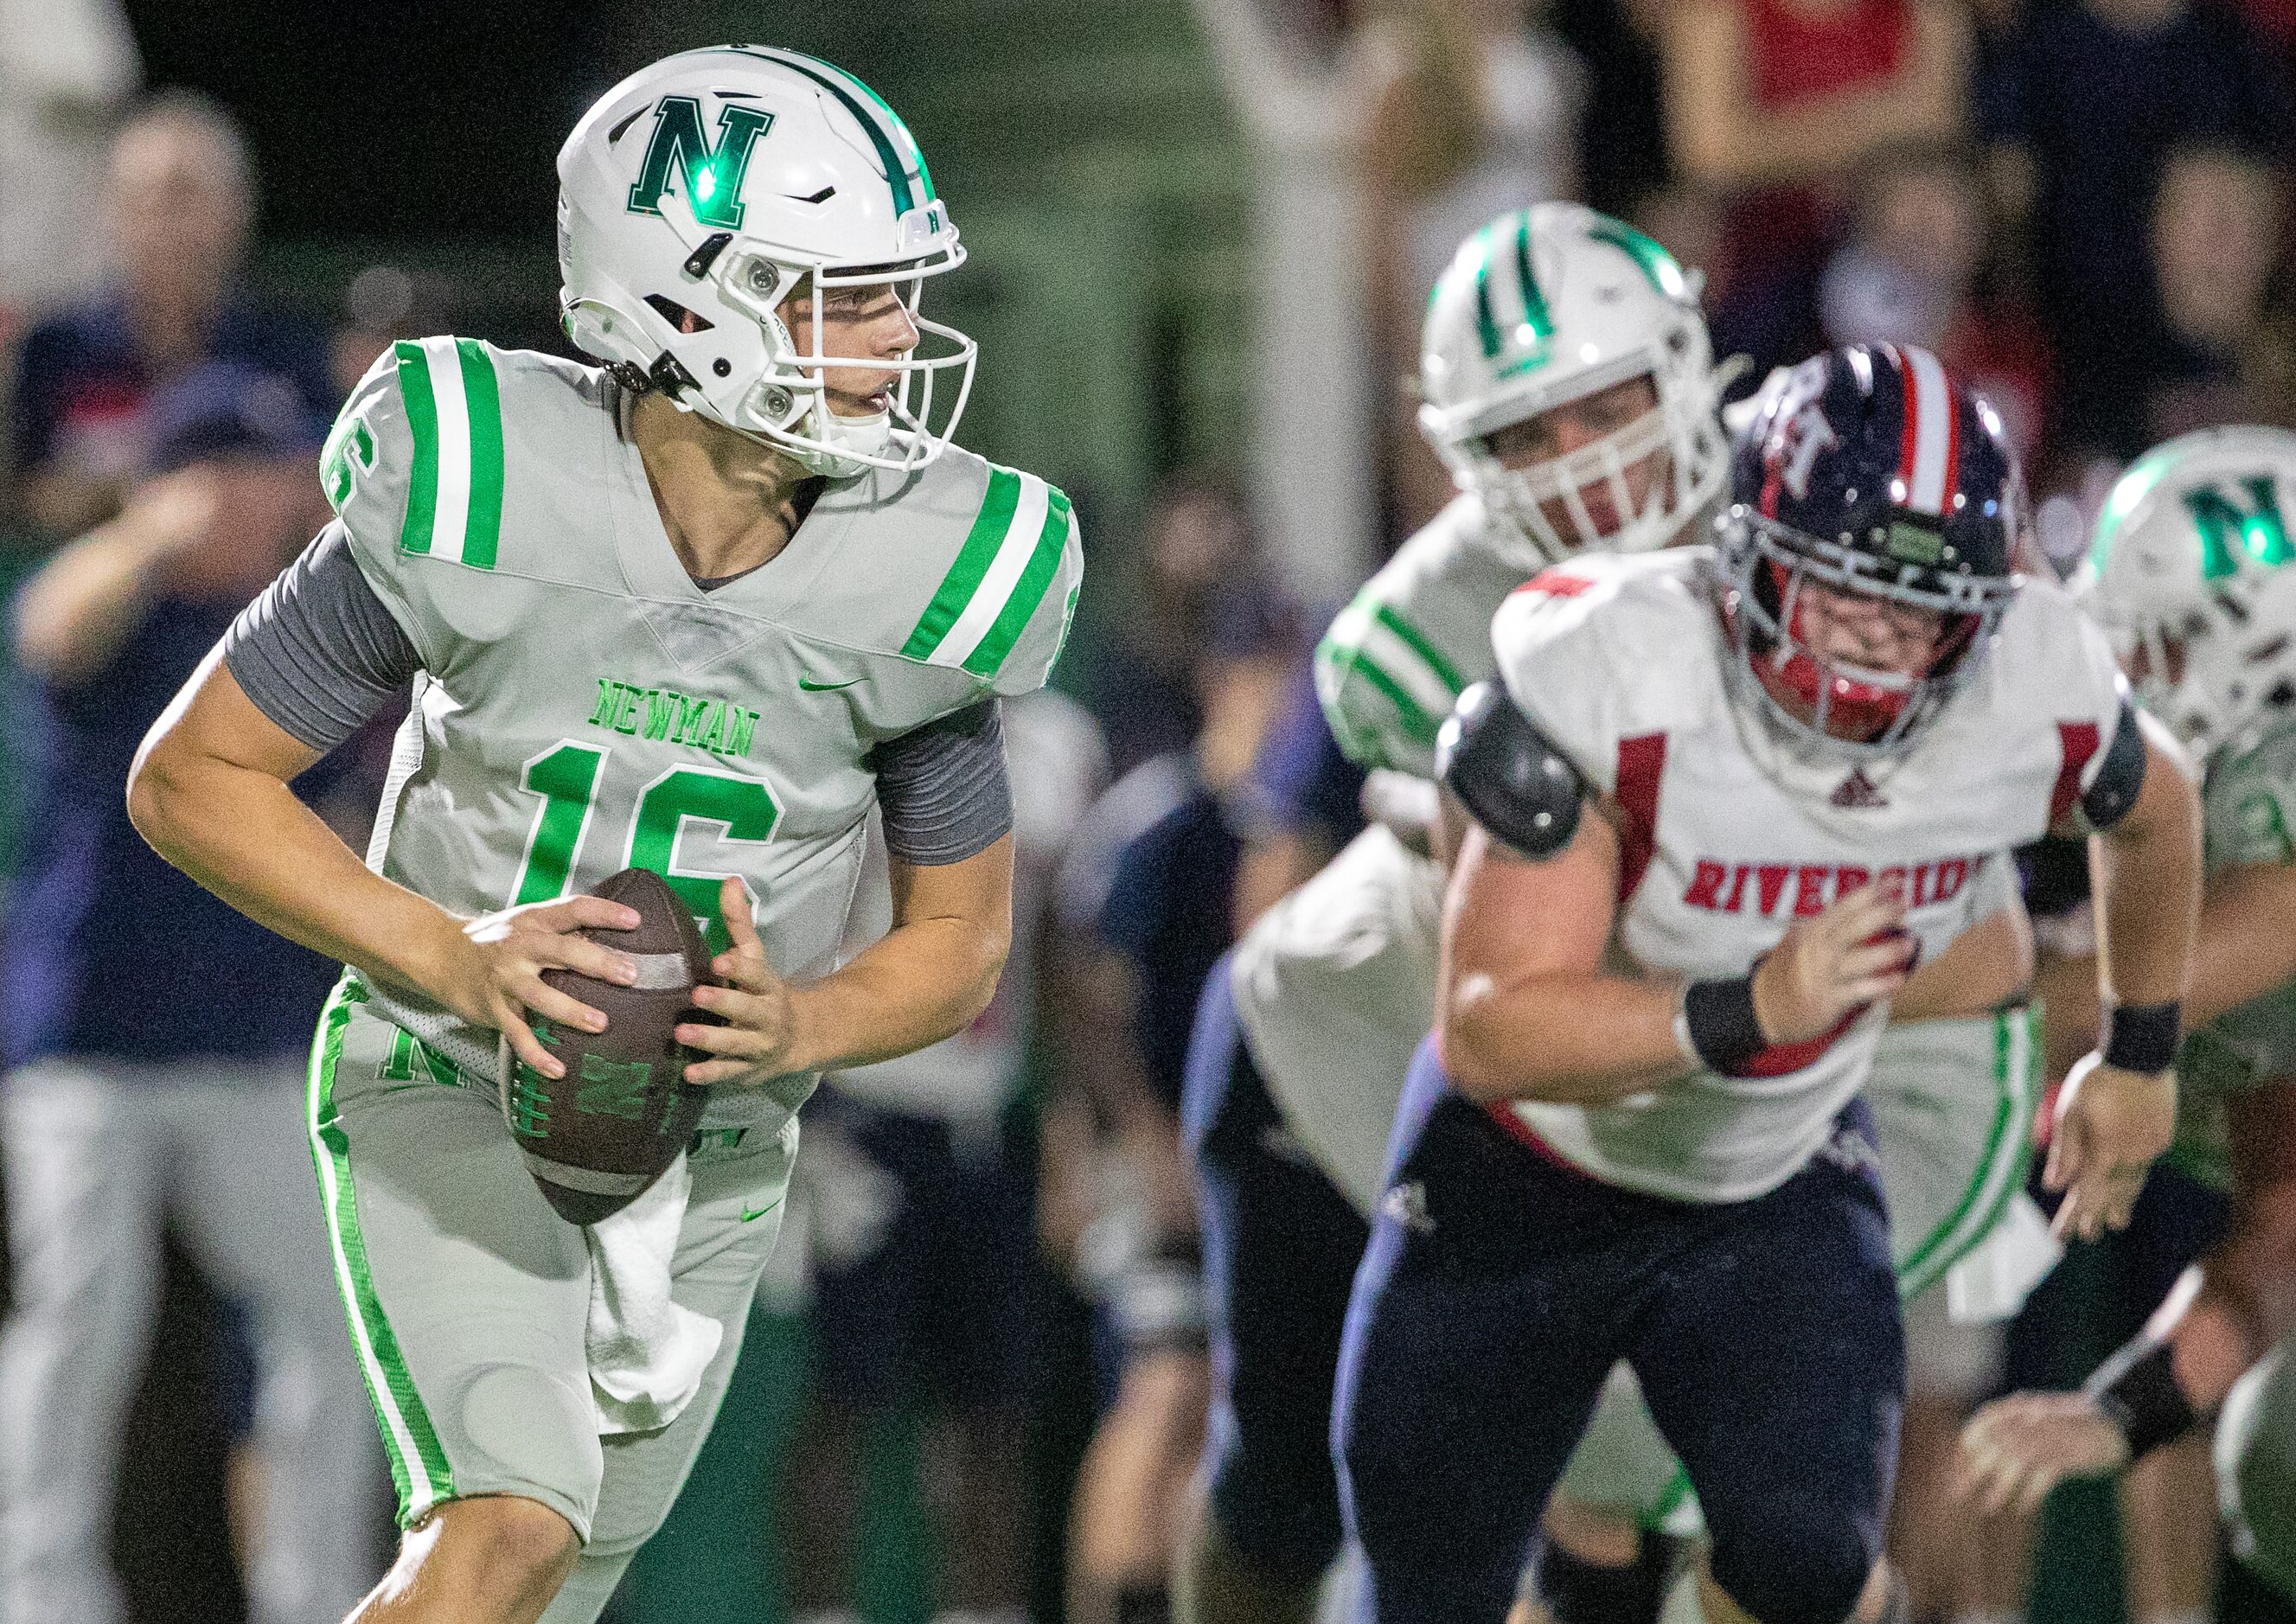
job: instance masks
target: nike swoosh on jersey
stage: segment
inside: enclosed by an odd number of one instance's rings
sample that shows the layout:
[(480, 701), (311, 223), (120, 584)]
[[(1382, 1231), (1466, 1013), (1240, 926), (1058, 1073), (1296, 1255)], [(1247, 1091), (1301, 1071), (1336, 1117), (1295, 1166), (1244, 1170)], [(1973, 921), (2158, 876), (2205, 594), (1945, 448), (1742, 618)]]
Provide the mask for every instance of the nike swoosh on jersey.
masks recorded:
[(834, 691), (855, 685), (865, 678), (857, 678), (838, 683), (827, 684), (816, 684), (801, 675), (797, 683), (801, 691), (813, 692)]
[(740, 1222), (746, 1223), (752, 1221), (775, 1210), (781, 1203), (781, 1198), (777, 1197), (775, 1201), (767, 1202), (765, 1206), (751, 1210), (745, 1206), (741, 1215)]

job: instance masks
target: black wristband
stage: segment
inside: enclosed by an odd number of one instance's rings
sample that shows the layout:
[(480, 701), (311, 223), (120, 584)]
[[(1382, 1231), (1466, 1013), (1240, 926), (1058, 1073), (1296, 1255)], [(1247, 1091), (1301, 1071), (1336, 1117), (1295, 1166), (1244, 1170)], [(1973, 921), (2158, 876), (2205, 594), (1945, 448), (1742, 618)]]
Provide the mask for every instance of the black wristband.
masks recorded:
[(2105, 1015), (2104, 1062), (2123, 1070), (2149, 1074), (2162, 1072), (2173, 1064), (2181, 1036), (2180, 1003), (2174, 1001), (2145, 1005), (2116, 1005)]
[(2141, 1334), (2097, 1368), (2082, 1388), (2126, 1438), (2132, 1464), (2156, 1447), (2181, 1437), (2202, 1420), (2175, 1377), (2171, 1344)]
[(1684, 1034), (1700, 1062), (1710, 1070), (1728, 1075), (1768, 1046), (1756, 1015), (1750, 975), (1694, 981), (1685, 988), (1683, 1002)]

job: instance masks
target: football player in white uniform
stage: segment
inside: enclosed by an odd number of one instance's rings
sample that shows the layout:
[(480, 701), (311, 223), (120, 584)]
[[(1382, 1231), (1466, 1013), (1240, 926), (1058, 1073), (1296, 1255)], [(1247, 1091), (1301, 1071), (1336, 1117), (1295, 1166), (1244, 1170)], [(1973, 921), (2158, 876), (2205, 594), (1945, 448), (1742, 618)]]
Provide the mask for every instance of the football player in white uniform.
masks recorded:
[(2114, 1015), (2104, 1049), (2063, 1092), (2050, 1170), (2073, 1234), (2121, 1223), (2173, 1115), (2172, 1048), (2197, 885), (2196, 799), (2173, 745), (2148, 736), (2125, 701), (2109, 649), (2060, 591), (2012, 575), (2021, 493), (1995, 418), (1923, 351), (1859, 348), (1820, 357), (1773, 382), (1733, 450), (1730, 498), (1713, 545), (1636, 557), (1583, 556), (1543, 572), (1509, 599), (1493, 626), (1501, 683), (1469, 689), (1442, 742), (1443, 782), (1470, 818), (1445, 907), (1436, 1031), (1414, 1060), (1391, 1144), (1391, 1177), (1350, 1304), (1333, 1419), (1349, 1522), (1369, 1558), (1368, 1615), (1381, 1620), (1488, 1620), (1504, 1616), (1544, 1505), (1615, 1361), (1628, 1362), (1701, 1500), (1711, 1538), (1710, 1617), (1827, 1624), (1853, 1616), (1876, 1572), (1904, 1369), (1898, 1298), (1866, 1114), (1857, 1101), (1893, 995), (1970, 926), (1985, 865), (2053, 825), (2091, 829)]
[[(671, 1504), (717, 1410), (780, 1216), (800, 1104), (818, 1075), (911, 1052), (958, 1031), (987, 1005), (1010, 939), (1011, 814), (996, 703), (1043, 684), (1075, 608), (1081, 553), (1069, 499), (1040, 480), (955, 450), (947, 439), (973, 364), (971, 340), (919, 315), (920, 284), (964, 258), (914, 138), (866, 86), (817, 58), (763, 47), (724, 47), (670, 56), (606, 93), (559, 154), (563, 323), (603, 370), (446, 337), (396, 346), (352, 393), (322, 466), (338, 520), (236, 626), (148, 737), (129, 786), (132, 816), (160, 851), (256, 919), (349, 965), (315, 1049), (309, 1126), (347, 1315), (399, 1487), (402, 1554), (357, 1620), (587, 1622)], [(649, 1193), (641, 1226), (577, 1228), (542, 1199), (497, 1099), (499, 1044), (525, 1066), (562, 1076), (529, 1023), (603, 1027), (599, 1013), (540, 979), (552, 967), (634, 985), (637, 962), (578, 932), (637, 923), (586, 889), (628, 865), (660, 872), (706, 926), (723, 983), (693, 994), (724, 1025), (677, 1028), (715, 1095), (690, 1151)], [(284, 785), (410, 677), (414, 691), (366, 865), (298, 804)], [(890, 852), (891, 930), (847, 964), (839, 953), (874, 805)]]
[[(1374, 798), (1403, 828), (1374, 827), (1246, 933), (1203, 1001), (1187, 1104), (1190, 1145), (1203, 1196), (1218, 1410), (1181, 1605), (1194, 1624), (1306, 1617), (1341, 1532), (1327, 1431), (1340, 1326), (1378, 1193), (1389, 1131), (1412, 1053), (1432, 1020), (1443, 860), (1427, 849), (1436, 729), (1464, 685), (1494, 674), (1488, 621), (1509, 593), (1546, 565), (1582, 551), (1647, 552), (1690, 537), (1725, 485), (1727, 447), (1714, 406), (1721, 384), (1696, 302), (1697, 279), (1644, 234), (1577, 204), (1546, 203), (1499, 218), (1465, 241), (1431, 299), (1423, 332), (1422, 429), (1451, 466), (1462, 494), (1364, 587), (1318, 650), (1317, 681), (1335, 736), (1378, 776)], [(2022, 1172), (2015, 1156), (2031, 1117), (2022, 1013), (1991, 1014), (2027, 975), (2013, 872), (1988, 863), (1986, 921), (1900, 1005), (1901, 1019), (1968, 1008), (1988, 1013), (1894, 1030), (1877, 1058), (1874, 1090), (1902, 1290), (1921, 1292), (1982, 1236)], [(1618, 1382), (1563, 1480), (1538, 1580), (1559, 1624), (1645, 1624), (1658, 1614), (1667, 1551), (1643, 1551), (1638, 1525), (1692, 1512), (1678, 1471), (1628, 1378)]]
[[(1964, 1451), (1969, 1482), (1996, 1512), (2013, 1500), (2033, 1507), (2064, 1477), (2109, 1474), (2213, 1417), (2219, 1496), (2234, 1555), (2285, 1599), (2296, 1603), (2296, 554), (2284, 514), (2296, 510), (2296, 436), (2276, 428), (2201, 430), (2154, 449), (2124, 473), (2099, 515), (2086, 603), (2116, 636), (2142, 704), (2169, 724), (2203, 761), (2206, 881), (2186, 1010), (2194, 1025), (2178, 1054), (2179, 1116), (2172, 1161), (2234, 1199), (2234, 1228), (2170, 1295), (2144, 1330), (2073, 1393), (2021, 1393), (1985, 1407), (1964, 1431)], [(2076, 964), (2070, 988), (2051, 997), (2051, 1021), (2095, 1019)]]

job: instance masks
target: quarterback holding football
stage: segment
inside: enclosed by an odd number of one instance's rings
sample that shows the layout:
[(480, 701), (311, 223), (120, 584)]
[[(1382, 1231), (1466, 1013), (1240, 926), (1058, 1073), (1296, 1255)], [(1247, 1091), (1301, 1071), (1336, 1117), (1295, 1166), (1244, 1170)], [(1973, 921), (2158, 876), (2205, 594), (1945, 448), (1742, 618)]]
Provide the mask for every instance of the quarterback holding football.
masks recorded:
[[(922, 283), (963, 263), (957, 232), (907, 127), (858, 79), (798, 52), (727, 46), (669, 56), (607, 92), (558, 156), (562, 324), (595, 367), (447, 336), (397, 344), (352, 391), (322, 463), (336, 520), (238, 622), (148, 737), (129, 784), (134, 820), (159, 851), (257, 920), (348, 965), (315, 1046), (308, 1121), (347, 1316), (398, 1486), (402, 1554), (354, 1619), (573, 1624), (597, 1617), (632, 1554), (664, 1518), (713, 1420), (775, 1234), (797, 1136), (793, 1113), (819, 1073), (915, 1050), (959, 1030), (988, 1004), (1010, 941), (1011, 816), (996, 703), (1044, 684), (1074, 612), (1082, 555), (1067, 496), (949, 444), (972, 374), (972, 342), (919, 313)], [(414, 694), (365, 864), (292, 799), (286, 784), (411, 680)], [(891, 853), (892, 930), (847, 964), (838, 959), (873, 804)]]

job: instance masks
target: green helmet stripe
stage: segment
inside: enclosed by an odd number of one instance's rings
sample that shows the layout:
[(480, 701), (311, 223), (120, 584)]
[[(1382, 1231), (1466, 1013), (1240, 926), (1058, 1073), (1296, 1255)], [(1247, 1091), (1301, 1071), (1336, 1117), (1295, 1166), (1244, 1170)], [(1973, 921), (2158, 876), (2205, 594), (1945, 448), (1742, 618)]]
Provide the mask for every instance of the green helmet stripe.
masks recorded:
[(849, 71), (832, 64), (822, 63), (844, 78), (881, 111), (886, 121), (907, 145), (915, 161), (917, 173), (926, 201), (935, 201), (937, 195), (921, 145), (900, 117), (873, 87)]
[[(800, 71), (834, 96), (868, 133), (890, 186), (896, 216), (908, 212), (917, 201), (911, 185), (911, 173), (884, 126), (830, 73), (841, 72), (801, 53), (767, 47), (740, 47), (741, 50)], [(923, 185), (926, 201), (934, 198), (929, 176), (925, 174), (921, 149), (911, 135), (908, 143), (917, 156), (917, 177)], [(887, 107), (887, 115), (906, 137), (908, 133)], [(866, 93), (881, 108), (886, 105), (872, 93)]]
[(1679, 300), (1689, 298), (1689, 283), (1674, 256), (1654, 240), (1640, 231), (1607, 217), (1600, 217), (1587, 231), (1590, 238), (1619, 249), (1635, 261), (1652, 287), (1664, 297)]
[(1496, 359), (1502, 349), (1502, 340), (1494, 315), (1490, 286), (1491, 254), (1491, 227), (1486, 226), (1475, 239), (1480, 258), (1476, 277), (1476, 312), (1479, 334), (1483, 354), (1487, 359)]
[(1554, 321), (1534, 271), (1530, 249), (1531, 218), (1529, 209), (1518, 214), (1514, 245), (1516, 267), (1523, 297), (1526, 324), (1530, 329), (1534, 341), (1544, 341), (1553, 336)]

